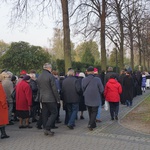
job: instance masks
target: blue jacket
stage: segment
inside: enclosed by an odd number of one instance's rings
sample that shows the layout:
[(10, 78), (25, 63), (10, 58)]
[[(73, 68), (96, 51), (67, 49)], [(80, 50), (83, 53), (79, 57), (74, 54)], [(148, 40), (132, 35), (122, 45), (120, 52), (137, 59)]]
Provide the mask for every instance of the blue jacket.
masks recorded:
[(146, 76), (144, 75), (142, 75), (142, 87), (145, 87), (146, 85)]

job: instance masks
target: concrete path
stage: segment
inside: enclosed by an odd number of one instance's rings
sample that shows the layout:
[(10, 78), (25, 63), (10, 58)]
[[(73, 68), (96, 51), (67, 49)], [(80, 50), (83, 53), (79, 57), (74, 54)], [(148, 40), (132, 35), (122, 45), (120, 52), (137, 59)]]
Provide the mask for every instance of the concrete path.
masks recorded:
[[(15, 125), (9, 126), (6, 127), (7, 134), (10, 135), (10, 139), (0, 139), (0, 150), (150, 150), (150, 135), (143, 134), (127, 129), (120, 125), (119, 121), (111, 121), (109, 111), (106, 111), (103, 109), (101, 114), (102, 122), (97, 124), (97, 128), (92, 131), (87, 130), (88, 116), (88, 112), (84, 112), (85, 120), (77, 120), (75, 129), (73, 130), (68, 129), (63, 123), (59, 124), (55, 124), (60, 128), (54, 130), (55, 132), (54, 137), (45, 136), (43, 133), (43, 130), (38, 130), (33, 123), (33, 129), (18, 129), (18, 123), (15, 123)], [(124, 105), (120, 105), (120, 111), (119, 118), (123, 117), (146, 98), (150, 93), (149, 89), (141, 96), (137, 96), (133, 101), (133, 108), (128, 108)], [(65, 111), (61, 110), (61, 120), (64, 121), (64, 112)]]

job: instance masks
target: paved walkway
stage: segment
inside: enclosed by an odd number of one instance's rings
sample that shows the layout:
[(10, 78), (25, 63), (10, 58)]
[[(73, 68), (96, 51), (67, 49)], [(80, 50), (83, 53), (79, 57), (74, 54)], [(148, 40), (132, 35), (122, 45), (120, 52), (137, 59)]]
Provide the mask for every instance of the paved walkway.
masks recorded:
[[(42, 130), (36, 129), (35, 124), (31, 124), (35, 127), (31, 129), (18, 129), (18, 123), (15, 123), (15, 125), (9, 126), (6, 127), (7, 134), (11, 137), (8, 139), (0, 140), (0, 150), (150, 150), (150, 135), (143, 134), (124, 128), (119, 122), (115, 121), (111, 121), (110, 118), (109, 111), (102, 110), (102, 122), (97, 124), (97, 128), (92, 131), (87, 130), (88, 116), (87, 111), (84, 113), (85, 119), (76, 121), (76, 126), (74, 130), (70, 130), (62, 123), (56, 125), (60, 128), (55, 129), (55, 133), (54, 137), (49, 137), (44, 135)], [(144, 99), (150, 94), (149, 88), (142, 96), (137, 96), (133, 101), (133, 109)], [(120, 105), (120, 111), (119, 118), (121, 118), (131, 111), (131, 107), (130, 109), (123, 105)], [(64, 120), (64, 113), (65, 112), (61, 111), (61, 119)]]

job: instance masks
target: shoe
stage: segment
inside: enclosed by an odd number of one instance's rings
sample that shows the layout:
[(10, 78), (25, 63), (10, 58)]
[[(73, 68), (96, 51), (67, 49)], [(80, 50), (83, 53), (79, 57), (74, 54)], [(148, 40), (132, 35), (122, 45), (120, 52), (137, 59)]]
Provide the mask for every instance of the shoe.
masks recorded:
[(118, 120), (118, 116), (115, 116), (115, 119)]
[(103, 122), (100, 120), (96, 119), (97, 124), (98, 123)]
[(89, 125), (88, 124), (88, 129), (91, 131), (94, 129)]
[(57, 129), (58, 127), (57, 126), (53, 126), (53, 127), (50, 128), (52, 129)]
[(41, 126), (37, 126), (37, 129), (42, 129), (42, 127)]
[(91, 131), (93, 131), (93, 128), (89, 127), (88, 129)]
[(113, 116), (111, 119), (112, 120), (114, 120)]
[(26, 126), (22, 125), (21, 126), (20, 124), (19, 129), (24, 128), (26, 128)]
[(1, 135), (1, 139), (7, 138), (11, 137), (9, 136), (5, 134), (6, 135)]
[(85, 118), (82, 116), (80, 116), (80, 119), (83, 120)]
[(56, 123), (61, 123), (63, 121), (57, 120), (56, 119)]
[(34, 128), (32, 126), (28, 125), (26, 125), (25, 128)]
[(53, 136), (54, 134), (54, 132), (47, 130), (45, 130), (44, 132), (44, 136), (45, 135)]
[(14, 121), (17, 122), (20, 120), (18, 118), (14, 118)]
[(74, 129), (74, 127), (70, 125), (67, 126), (67, 127), (72, 130)]
[(10, 120), (8, 125), (13, 125), (15, 124), (11, 121)]
[(35, 120), (34, 118), (32, 121), (33, 124), (33, 122), (37, 122), (36, 118)]

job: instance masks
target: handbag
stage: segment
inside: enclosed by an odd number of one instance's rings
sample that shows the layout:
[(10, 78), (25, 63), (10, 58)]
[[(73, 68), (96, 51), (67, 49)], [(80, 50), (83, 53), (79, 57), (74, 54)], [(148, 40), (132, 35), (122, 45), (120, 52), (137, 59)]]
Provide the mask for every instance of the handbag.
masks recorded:
[(109, 109), (109, 102), (105, 100), (104, 108), (107, 112)]

